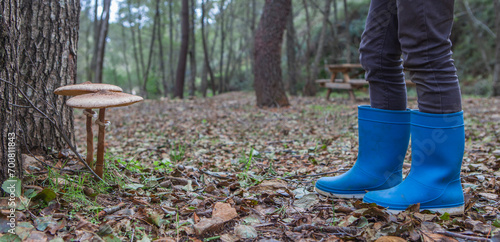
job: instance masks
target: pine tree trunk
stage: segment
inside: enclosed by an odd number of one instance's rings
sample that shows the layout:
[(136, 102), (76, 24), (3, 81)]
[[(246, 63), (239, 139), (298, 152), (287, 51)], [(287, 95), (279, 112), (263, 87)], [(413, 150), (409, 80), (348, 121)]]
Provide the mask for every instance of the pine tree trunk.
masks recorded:
[(319, 68), (320, 62), (323, 52), (324, 44), (325, 42), (326, 28), (328, 24), (328, 19), (330, 11), (330, 8), (332, 0), (325, 0), (324, 13), (322, 27), (314, 60), (311, 69), (311, 75), (309, 79), (308, 79), (304, 88), (304, 96), (315, 96), (317, 90), (315, 80), (314, 80), (317, 76), (319, 72)]
[(496, 17), (495, 21), (496, 29), (496, 39), (495, 58), (495, 62), (493, 78), (493, 96), (500, 96), (500, 0), (495, 0)]
[[(0, 185), (9, 175), (8, 166), (9, 142), (8, 138), (15, 136), (15, 162), (16, 176), (21, 177), (21, 152), (44, 153), (49, 149), (58, 150), (66, 148), (62, 136), (49, 121), (32, 108), (28, 100), (40, 111), (63, 127), (66, 136), (73, 142), (73, 117), (72, 110), (64, 105), (66, 98), (54, 95), (53, 90), (61, 85), (73, 84), (76, 77), (76, 55), (78, 36), (80, 5), (80, 0), (69, 0), (61, 2), (52, 1), (16, 0), (5, 0), (0, 2), (1, 25), (0, 42), (0, 82), (2, 114), (0, 118)], [(27, 96), (22, 97), (21, 90)], [(17, 86), (21, 91), (16, 89), (13, 85)]]
[(189, 42), (189, 0), (182, 0), (181, 23), (181, 47), (179, 53), (179, 59), (177, 67), (176, 77), (175, 90), (174, 97), (178, 97), (182, 99), (183, 95), (185, 79), (185, 75), (187, 58)]
[(195, 91), (196, 69), (196, 50), (195, 46), (196, 42), (195, 37), (195, 24), (196, 16), (195, 11), (196, 9), (195, 0), (191, 0), (191, 12), (190, 37), (190, 49), (189, 53), (190, 59), (190, 70), (189, 89), (189, 93), (188, 91), (189, 96), (193, 96), (195, 95)]
[(255, 61), (254, 78), (254, 82), (257, 100), (258, 107), (278, 107), (289, 106), (289, 102), (283, 86), (281, 66), (281, 48), (284, 31), (286, 26), (287, 18), (291, 8), (291, 0), (266, 0), (259, 25), (256, 31), (255, 40), (255, 50), (254, 55)]
[(296, 85), (297, 83), (297, 74), (298, 76), (296, 59), (295, 42), (295, 30), (293, 20), (293, 6), (291, 7), (289, 15), (287, 19), (286, 34), (286, 42), (287, 60), (288, 76), (287, 89), (291, 95), (297, 95)]

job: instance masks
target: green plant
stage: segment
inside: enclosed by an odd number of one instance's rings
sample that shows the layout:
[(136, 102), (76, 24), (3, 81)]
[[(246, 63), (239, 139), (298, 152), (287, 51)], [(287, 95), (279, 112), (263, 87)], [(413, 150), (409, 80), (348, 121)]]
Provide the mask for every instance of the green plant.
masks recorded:
[(185, 156), (185, 146), (180, 144), (178, 145), (177, 146), (177, 150), (171, 150), (169, 156), (170, 154), (170, 157), (171, 161), (175, 163), (179, 162), (183, 160)]

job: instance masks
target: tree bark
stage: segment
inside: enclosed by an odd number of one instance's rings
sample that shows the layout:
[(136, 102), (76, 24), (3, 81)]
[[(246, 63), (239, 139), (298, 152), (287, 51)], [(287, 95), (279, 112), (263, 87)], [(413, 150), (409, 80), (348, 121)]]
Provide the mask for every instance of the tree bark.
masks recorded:
[[(73, 84), (76, 77), (76, 54), (78, 37), (80, 6), (80, 0), (68, 0), (63, 2), (24, 0), (5, 0), (0, 2), (0, 25), (2, 30), (0, 34), (0, 88), (1, 92), (0, 139), (0, 184), (11, 174), (8, 168), (14, 169), (14, 176), (22, 178), (22, 170), (21, 153), (30, 152), (35, 153), (44, 153), (48, 150), (61, 150), (67, 147), (61, 133), (57, 132), (54, 125), (32, 108), (28, 100), (40, 111), (56, 122), (70, 140), (74, 143), (73, 128), (73, 117), (72, 110), (64, 104), (67, 98), (53, 94), (53, 90), (61, 85)], [(13, 160), (14, 168), (9, 167), (9, 154)], [(9, 141), (14, 144), (15, 149), (9, 151)], [(17, 88), (25, 93), (24, 98)], [(13, 140), (8, 139), (15, 136)]]
[(344, 8), (345, 22), (346, 40), (346, 61), (347, 63), (351, 63), (351, 44), (350, 25), (350, 21), (348, 7), (347, 0), (344, 0)]
[(109, 25), (110, 9), (111, 0), (103, 0), (103, 11), (100, 18), (97, 31), (98, 33), (96, 40), (95, 47), (96, 48), (94, 52), (95, 55), (93, 59), (94, 65), (91, 65), (95, 68), (93, 69), (94, 75), (93, 82), (102, 83), (103, 64), (104, 60), (106, 41), (108, 30)]
[(126, 72), (127, 72), (128, 88), (128, 93), (132, 92), (132, 88), (133, 88), (132, 84), (130, 68), (129, 65), (126, 52), (127, 48), (127, 41), (125, 41), (126, 39), (125, 27), (122, 23), (121, 28), (121, 32), (123, 40), (123, 45), (122, 52), (124, 60)]
[(137, 81), (141, 80), (143, 70), (142, 72), (138, 52), (142, 51), (137, 49), (135, 33), (135, 29), (136, 25), (135, 21), (132, 19), (131, 2), (130, 0), (127, 1), (129, 15), (128, 16), (128, 21), (130, 25), (131, 34), (132, 40), (132, 46), (134, 57), (136, 68)]
[(149, 73), (149, 71), (151, 67), (151, 63), (154, 50), (154, 45), (156, 37), (157, 19), (158, 21), (159, 15), (159, 11), (156, 11), (155, 16), (153, 22), (153, 26), (151, 39), (149, 51), (148, 60), (145, 72), (143, 78), (142, 94), (144, 98), (147, 98), (148, 93), (147, 92), (147, 85)]
[[(172, 95), (175, 89), (175, 75), (173, 65), (174, 67), (173, 44), (174, 39), (173, 32), (173, 28), (174, 30), (173, 23), (173, 6), (174, 2), (175, 1), (171, 0), (169, 2), (169, 52), (169, 61), (168, 59), (169, 65), (170, 75), (171, 79), (172, 93)], [(169, 93), (165, 93), (165, 97), (167, 97)]]
[(255, 59), (254, 82), (257, 100), (257, 106), (262, 107), (278, 107), (289, 106), (289, 102), (284, 89), (282, 80), (281, 61), (281, 48), (284, 31), (286, 26), (287, 18), (291, 8), (291, 0), (266, 0), (258, 27), (256, 31), (255, 40), (255, 50), (254, 55)]
[[(202, 11), (201, 20), (202, 42), (204, 54), (204, 62), (207, 70), (210, 76), (210, 81), (212, 92), (215, 96), (216, 89), (215, 86), (215, 80), (214, 75), (212, 69), (210, 65), (210, 56), (208, 53), (208, 49), (206, 41), (207, 36), (205, 34), (205, 21), (204, 21), (206, 13), (206, 8), (205, 10), (206, 3), (202, 0)], [(206, 96), (206, 88), (204, 91), (202, 90), (204, 97)]]
[(187, 58), (189, 42), (189, 0), (182, 0), (181, 23), (181, 47), (179, 53), (179, 59), (177, 67), (176, 77), (176, 81), (174, 97), (178, 97), (182, 99), (183, 95), (185, 79), (185, 75)]
[(288, 76), (287, 89), (291, 95), (297, 95), (296, 84), (297, 86), (297, 74), (298, 76), (296, 59), (295, 40), (296, 36), (295, 31), (293, 20), (294, 17), (293, 12), (293, 4), (287, 19), (286, 34), (286, 40), (287, 60)]
[(324, 43), (330, 10), (332, 0), (325, 0), (324, 13), (322, 27), (314, 60), (311, 69), (311, 76), (307, 80), (306, 84), (304, 88), (304, 96), (314, 96), (317, 90), (315, 80), (314, 80), (317, 76), (319, 72), (319, 66), (321, 58), (323, 53)]
[(196, 16), (195, 12), (196, 8), (196, 4), (195, 0), (191, 0), (191, 12), (190, 37), (191, 35), (190, 42), (190, 49), (189, 53), (190, 61), (190, 70), (189, 89), (189, 93), (188, 91), (189, 96), (194, 96), (195, 94), (196, 69), (196, 50), (195, 46), (196, 42), (195, 37), (195, 24)]
[(159, 68), (161, 73), (161, 77), (163, 88), (163, 96), (167, 96), (168, 90), (168, 86), (169, 88), (168, 82), (166, 78), (164, 59), (163, 42), (163, 38), (161, 30), (162, 30), (162, 25), (161, 16), (163, 16), (159, 13), (160, 9), (160, 0), (157, 0), (156, 5), (157, 3), (158, 19), (157, 36), (158, 40), (159, 50)]
[(225, 88), (224, 83), (225, 85), (224, 76), (224, 71), (223, 67), (224, 61), (224, 46), (225, 40), (224, 19), (224, 0), (221, 0), (220, 3), (219, 10), (220, 20), (220, 25), (221, 41), (220, 50), (219, 71), (219, 94), (225, 91)]
[(496, 17), (495, 18), (496, 33), (495, 56), (495, 62), (493, 78), (493, 96), (500, 96), (500, 0), (495, 0)]

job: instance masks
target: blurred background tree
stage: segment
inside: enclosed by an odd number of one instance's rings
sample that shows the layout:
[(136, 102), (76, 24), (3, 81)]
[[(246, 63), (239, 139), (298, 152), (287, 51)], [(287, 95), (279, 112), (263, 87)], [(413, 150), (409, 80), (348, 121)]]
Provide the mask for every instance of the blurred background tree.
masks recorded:
[[(176, 73), (183, 41), (181, 27), (183, 1), (165, 0), (111, 0), (108, 31), (106, 38), (95, 38), (98, 32), (103, 32), (107, 0), (81, 0), (80, 33), (78, 67), (78, 82), (96, 79), (94, 58), (97, 45), (105, 46), (102, 64), (102, 81), (124, 87), (126, 91), (143, 95), (148, 98), (172, 97), (174, 93)], [(263, 12), (265, 0), (189, 0), (187, 65), (184, 72), (182, 96), (210, 96), (237, 90), (254, 90), (254, 41), (257, 27)], [(369, 5), (369, 0), (292, 0), (292, 13), (287, 20), (287, 28), (282, 45), (281, 65), (284, 85), (289, 95), (314, 95), (316, 90), (315, 79), (328, 78), (329, 74), (323, 64), (358, 62), (358, 48)], [(495, 23), (499, 15), (499, 7), (493, 7), (499, 0), (460, 0), (456, 2), (454, 28), (451, 36), (455, 60), (464, 94), (485, 96), (500, 95), (493, 87), (499, 78), (498, 55), (498, 28)]]

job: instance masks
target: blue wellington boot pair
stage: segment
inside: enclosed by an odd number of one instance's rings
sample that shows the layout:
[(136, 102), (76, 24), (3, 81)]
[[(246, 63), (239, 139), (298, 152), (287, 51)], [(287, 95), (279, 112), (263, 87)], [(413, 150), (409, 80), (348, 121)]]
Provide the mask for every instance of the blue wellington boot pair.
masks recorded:
[[(364, 202), (376, 204), (388, 208), (390, 212), (399, 212), (414, 204), (420, 203), (420, 210), (426, 209), (442, 213), (446, 212), (452, 215), (462, 214), (464, 201), (460, 178), (460, 172), (465, 142), (464, 133), (463, 112), (448, 114), (429, 114), (413, 110), (397, 111), (374, 109), (367, 106), (358, 106), (359, 149), (358, 159), (353, 167), (347, 173), (334, 177), (325, 177), (318, 180), (315, 187), (317, 192), (324, 195), (345, 198), (363, 198)], [(412, 146), (412, 161), (410, 174), (402, 182), (402, 166), (411, 132)]]

